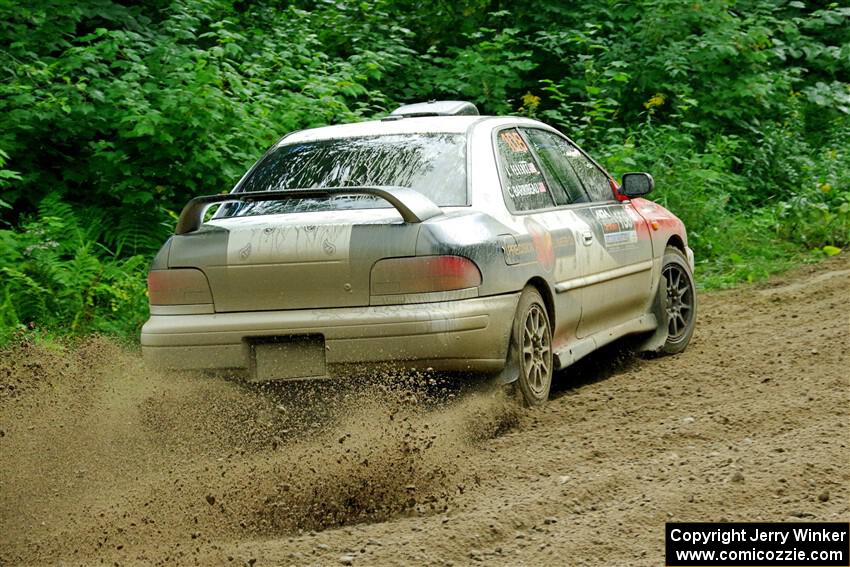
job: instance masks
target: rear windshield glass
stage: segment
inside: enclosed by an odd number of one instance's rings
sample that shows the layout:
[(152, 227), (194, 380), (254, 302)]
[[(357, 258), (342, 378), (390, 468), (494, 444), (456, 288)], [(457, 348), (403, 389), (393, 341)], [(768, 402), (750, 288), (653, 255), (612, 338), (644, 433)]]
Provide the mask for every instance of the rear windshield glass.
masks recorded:
[[(413, 134), (337, 139), (282, 145), (263, 158), (239, 188), (240, 192), (319, 188), (339, 188), (357, 186), (391, 186), (411, 188), (423, 194), (440, 206), (459, 206), (467, 204), (465, 135), (437, 133), (432, 134)], [(218, 216), (235, 216), (363, 208), (390, 207), (388, 203), (378, 197), (341, 195), (328, 198), (291, 199), (280, 201), (228, 204)]]

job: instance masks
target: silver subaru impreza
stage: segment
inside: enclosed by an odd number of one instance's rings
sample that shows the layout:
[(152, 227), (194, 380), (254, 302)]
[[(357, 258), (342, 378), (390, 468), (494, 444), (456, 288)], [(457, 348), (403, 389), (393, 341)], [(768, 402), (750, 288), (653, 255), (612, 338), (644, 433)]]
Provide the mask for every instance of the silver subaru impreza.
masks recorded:
[[(283, 136), (241, 179), (231, 193), (193, 198), (182, 211), (174, 234), (155, 257), (148, 278), (151, 317), (141, 331), (144, 359), (164, 367), (225, 370), (258, 381), (316, 378), (339, 375), (354, 367), (388, 362), (403, 367), (493, 374), (506, 383), (514, 380), (528, 405), (546, 401), (554, 372), (623, 335), (643, 334), (642, 349), (668, 353), (682, 352), (694, 331), (696, 308), (692, 255), (683, 223), (663, 207), (643, 198), (654, 186), (648, 173), (624, 173), (621, 185), (568, 138), (541, 122), (524, 118), (479, 116), (475, 106), (457, 100), (406, 105), (381, 120), (303, 130)], [(219, 207), (207, 221), (207, 208)]]

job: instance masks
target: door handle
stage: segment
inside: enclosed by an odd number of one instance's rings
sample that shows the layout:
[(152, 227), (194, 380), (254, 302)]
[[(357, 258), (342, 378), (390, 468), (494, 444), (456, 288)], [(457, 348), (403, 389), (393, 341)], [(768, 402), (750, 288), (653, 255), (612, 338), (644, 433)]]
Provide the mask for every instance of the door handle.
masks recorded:
[(582, 235), (584, 244), (586, 245), (590, 245), (592, 243), (593, 239), (593, 233), (590, 231), (584, 231)]

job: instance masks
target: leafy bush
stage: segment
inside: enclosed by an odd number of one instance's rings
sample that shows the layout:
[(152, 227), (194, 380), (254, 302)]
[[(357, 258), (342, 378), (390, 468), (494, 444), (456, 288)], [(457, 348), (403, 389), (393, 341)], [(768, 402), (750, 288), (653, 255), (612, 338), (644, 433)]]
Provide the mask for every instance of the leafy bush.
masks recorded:
[(850, 120), (844, 120), (843, 127), (833, 129), (831, 137), (823, 146), (810, 152), (802, 161), (800, 169), (801, 178), (796, 188), (776, 206), (777, 216), (777, 232), (782, 238), (813, 248), (828, 246), (840, 247), (850, 244), (850, 151), (847, 144), (850, 134)]

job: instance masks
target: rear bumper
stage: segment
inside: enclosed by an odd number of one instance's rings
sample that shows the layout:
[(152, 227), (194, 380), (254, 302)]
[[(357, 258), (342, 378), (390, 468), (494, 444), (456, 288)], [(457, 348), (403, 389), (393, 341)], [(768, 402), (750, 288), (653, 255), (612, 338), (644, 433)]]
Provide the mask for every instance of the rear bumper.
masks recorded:
[(142, 329), (141, 340), (143, 355), (147, 363), (160, 367), (190, 369), (250, 369), (252, 365), (251, 341), (265, 338), (304, 335), (321, 335), (324, 339), (328, 374), (341, 373), (346, 365), (369, 363), (397, 362), (406, 367), (454, 371), (499, 371), (505, 364), (511, 327), (519, 295), (514, 294), (432, 303), (344, 308), (178, 315), (152, 315)]

